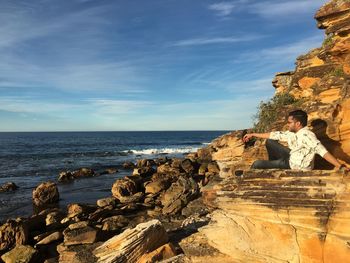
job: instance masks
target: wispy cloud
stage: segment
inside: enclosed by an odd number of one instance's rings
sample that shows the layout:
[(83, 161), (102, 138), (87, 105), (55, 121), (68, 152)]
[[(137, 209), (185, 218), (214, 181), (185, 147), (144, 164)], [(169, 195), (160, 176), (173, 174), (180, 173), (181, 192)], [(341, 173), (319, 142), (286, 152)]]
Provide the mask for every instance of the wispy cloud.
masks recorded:
[(201, 45), (222, 44), (227, 44), (241, 42), (253, 41), (259, 39), (261, 39), (263, 36), (255, 34), (255, 35), (238, 36), (234, 37), (224, 37), (204, 38), (196, 38), (181, 40), (176, 42), (171, 45), (173, 46), (192, 46)]
[(293, 1), (260, 1), (256, 3), (249, 5), (249, 10), (253, 13), (257, 14), (266, 18), (273, 18), (280, 17), (293, 16), (297, 14), (299, 15), (304, 13), (308, 13), (311, 10), (316, 10), (325, 3), (329, 0), (295, 0)]
[(125, 100), (119, 100), (99, 99), (92, 99), (88, 100), (89, 104), (95, 108), (96, 109), (96, 114), (103, 116), (109, 115), (114, 116), (122, 114), (127, 114), (134, 113), (143, 108), (149, 107), (154, 105), (154, 103), (147, 101)]
[(235, 7), (235, 4), (232, 2), (222, 2), (218, 3), (212, 4), (208, 6), (208, 9), (211, 10), (215, 11), (218, 16), (222, 16), (223, 17), (227, 16), (231, 14)]
[(310, 50), (321, 46), (324, 37), (320, 34), (316, 34), (318, 35), (311, 36), (307, 38), (291, 43), (287, 43), (283, 45), (282, 44), (263, 49), (253, 52), (247, 52), (243, 53), (235, 59), (235, 62), (240, 63), (244, 62), (245, 63), (250, 63), (254, 61), (262, 61), (266, 63), (276, 63), (278, 64), (288, 62), (293, 62), (297, 57), (310, 51)]

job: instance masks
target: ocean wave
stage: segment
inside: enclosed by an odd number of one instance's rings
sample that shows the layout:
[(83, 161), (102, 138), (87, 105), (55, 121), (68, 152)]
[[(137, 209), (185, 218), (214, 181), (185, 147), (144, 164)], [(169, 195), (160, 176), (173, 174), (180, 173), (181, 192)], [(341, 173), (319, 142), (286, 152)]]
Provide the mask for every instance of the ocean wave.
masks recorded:
[(132, 150), (124, 151), (127, 153), (129, 153), (137, 155), (149, 155), (168, 154), (177, 154), (194, 152), (198, 150), (200, 148), (198, 147), (182, 147), (180, 148), (160, 148), (158, 149), (154, 148), (150, 149)]

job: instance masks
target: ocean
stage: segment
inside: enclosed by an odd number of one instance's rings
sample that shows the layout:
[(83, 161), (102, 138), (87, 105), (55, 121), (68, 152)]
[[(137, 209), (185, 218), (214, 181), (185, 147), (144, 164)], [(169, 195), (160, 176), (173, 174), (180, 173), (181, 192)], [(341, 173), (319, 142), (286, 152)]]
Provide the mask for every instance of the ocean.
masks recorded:
[(21, 216), (28, 216), (33, 213), (32, 200), (32, 190), (42, 182), (49, 181), (57, 182), (58, 175), (60, 171), (74, 170), (84, 167), (91, 168), (100, 173), (107, 168), (116, 168), (120, 171), (115, 174), (107, 174), (95, 177), (76, 180), (71, 183), (58, 183), (60, 198), (59, 207), (64, 208), (70, 203), (88, 203), (95, 204), (97, 199), (111, 196), (111, 187), (116, 179), (132, 174), (132, 171), (123, 169), (122, 164), (126, 161), (136, 162), (137, 159), (155, 158), (163, 156), (174, 157), (183, 157), (185, 153), (193, 152), (209, 143), (218, 136), (227, 133), (227, 131), (157, 131), (153, 132), (20, 132), (6, 132), (0, 133), (0, 185), (10, 181), (18, 185), (19, 189), (13, 192), (0, 193), (0, 221)]

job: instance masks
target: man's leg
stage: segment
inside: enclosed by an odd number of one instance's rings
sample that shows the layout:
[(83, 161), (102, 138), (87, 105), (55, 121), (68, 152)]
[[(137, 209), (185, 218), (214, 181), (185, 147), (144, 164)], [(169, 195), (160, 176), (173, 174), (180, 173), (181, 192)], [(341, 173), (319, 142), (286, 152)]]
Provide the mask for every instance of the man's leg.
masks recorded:
[(289, 158), (290, 149), (282, 145), (275, 140), (267, 139), (266, 142), (266, 147), (268, 152), (269, 160), (290, 159)]
[(251, 167), (251, 169), (290, 169), (289, 163), (289, 159), (281, 159), (277, 160), (258, 160), (253, 163)]

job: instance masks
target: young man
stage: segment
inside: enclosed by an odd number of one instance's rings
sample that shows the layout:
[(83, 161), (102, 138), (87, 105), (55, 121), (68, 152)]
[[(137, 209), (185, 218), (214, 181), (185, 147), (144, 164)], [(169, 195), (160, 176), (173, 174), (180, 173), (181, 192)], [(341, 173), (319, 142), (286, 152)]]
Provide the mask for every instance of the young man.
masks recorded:
[[(342, 168), (347, 169), (343, 164), (342, 166), (333, 155), (329, 153), (316, 137), (315, 134), (306, 127), (308, 118), (307, 113), (301, 110), (296, 110), (289, 113), (288, 118), (288, 131), (283, 132), (278, 131), (267, 133), (254, 133), (246, 134), (243, 138), (243, 142), (248, 142), (253, 137), (267, 139), (266, 146), (268, 152), (269, 160), (258, 160), (254, 162), (251, 168), (254, 169), (270, 169), (275, 168), (282, 169), (305, 170), (312, 170), (314, 165), (314, 160), (315, 154), (318, 154), (330, 163), (335, 166), (335, 169), (339, 170)], [(282, 145), (277, 142), (278, 140), (287, 142), (289, 148)]]

